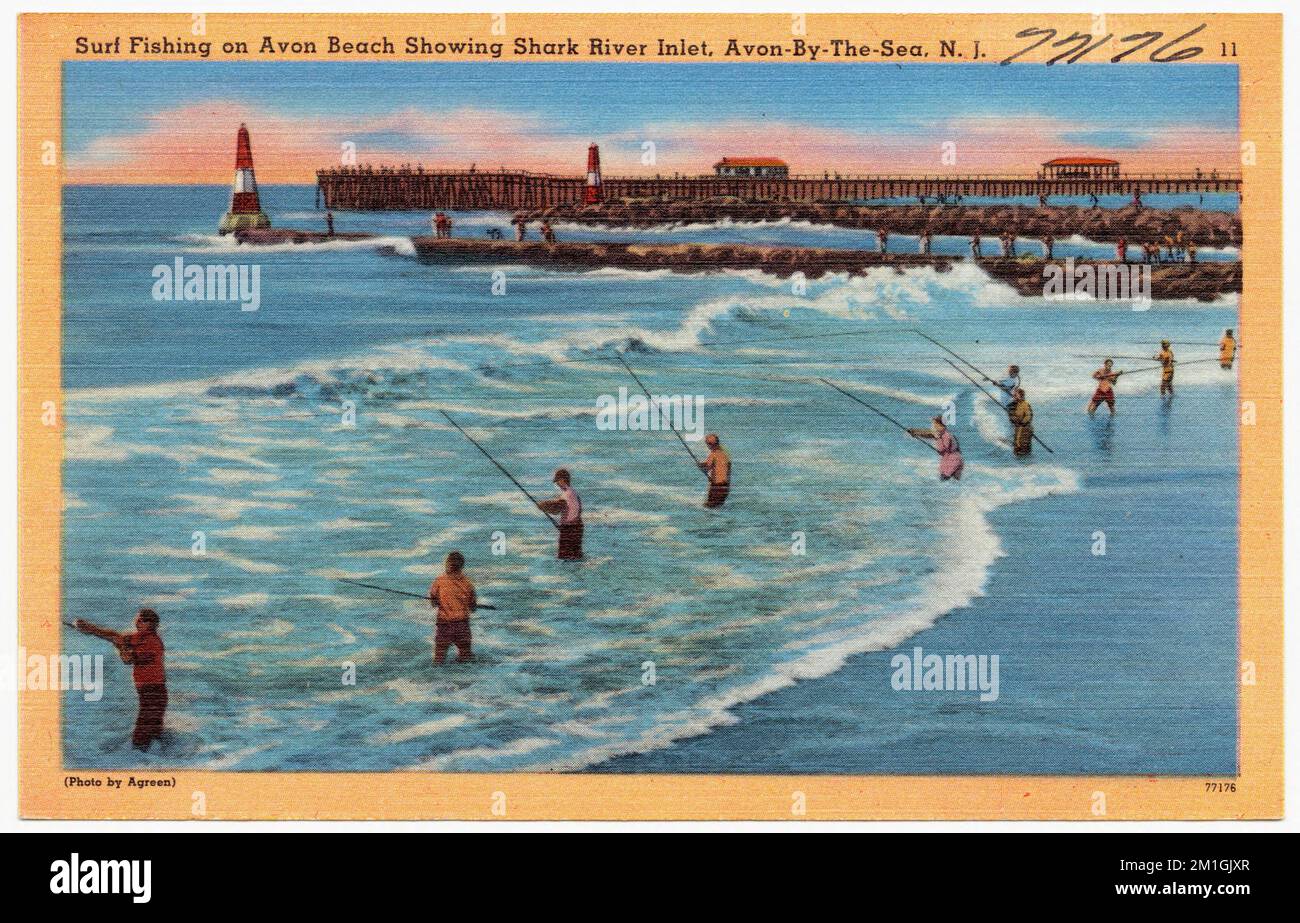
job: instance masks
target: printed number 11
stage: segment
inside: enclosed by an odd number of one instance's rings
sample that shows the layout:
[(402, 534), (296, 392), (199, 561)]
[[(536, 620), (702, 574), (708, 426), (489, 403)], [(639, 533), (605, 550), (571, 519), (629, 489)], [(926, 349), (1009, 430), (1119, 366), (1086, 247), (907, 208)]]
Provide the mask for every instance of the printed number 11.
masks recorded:
[(1236, 42), (1230, 43), (1221, 43), (1221, 57), (1237, 57), (1237, 51)]

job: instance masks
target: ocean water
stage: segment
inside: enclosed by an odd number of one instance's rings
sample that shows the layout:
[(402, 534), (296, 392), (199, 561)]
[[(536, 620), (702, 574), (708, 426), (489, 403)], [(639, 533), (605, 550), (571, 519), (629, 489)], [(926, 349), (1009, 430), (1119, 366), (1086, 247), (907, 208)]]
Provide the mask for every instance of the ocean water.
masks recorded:
[[(66, 407), (63, 616), (125, 626), (141, 604), (160, 611), (171, 697), (165, 740), (143, 755), (128, 747), (135, 700), (127, 671), (110, 658), (104, 700), (64, 699), (64, 763), (69, 767), (181, 766), (248, 770), (1015, 772), (1231, 773), (1236, 767), (1236, 377), (1209, 362), (1180, 369), (1176, 399), (1160, 401), (1153, 371), (1120, 380), (1117, 418), (1082, 414), (1102, 354), (1148, 356), (1168, 336), (1183, 360), (1210, 356), (1223, 327), (1236, 327), (1237, 303), (1157, 303), (1149, 309), (1022, 298), (969, 265), (796, 283), (749, 271), (698, 275), (426, 265), (414, 257), (408, 235), (426, 232), (427, 215), (337, 214), (338, 229), (378, 231), (376, 241), (247, 249), (214, 234), (229, 191), (220, 187), (69, 187), (65, 192), (63, 367)], [(722, 510), (703, 509), (703, 478), (670, 434), (597, 429), (596, 399), (637, 387), (616, 359), (621, 353), (655, 393), (702, 396), (705, 429), (719, 433), (736, 461), (733, 495)], [(475, 615), (475, 663), (432, 668), (429, 606), (338, 582), (345, 577), (423, 593), (450, 549), (462, 550), (482, 599), (499, 608)], [(991, 372), (1019, 362), (1047, 451), (1014, 460), (998, 413), (915, 330), (920, 328)], [(888, 660), (919, 645), (928, 652), (1001, 656), (1000, 697), (893, 691)], [(523, 495), (438, 414), (446, 410), (534, 493), (548, 496), (551, 471), (568, 466), (586, 506), (586, 561), (556, 562), (553, 530)], [(797, 223), (700, 225), (657, 233), (561, 226), (568, 239), (740, 240), (862, 247), (863, 234)], [(188, 263), (257, 265), (261, 305), (154, 299), (154, 268)], [(933, 453), (815, 379), (846, 386), (909, 426), (921, 426), (951, 401), (968, 468), (961, 484), (938, 482)], [(268, 187), (262, 198), (276, 226), (320, 228), (311, 187)], [(457, 233), (479, 237), (507, 215), (453, 215)], [(1058, 256), (1109, 254), (1105, 244), (1058, 241)], [(66, 633), (65, 652), (95, 652), (91, 638)], [(1107, 534), (1107, 555), (1091, 554), (1098, 529)]]

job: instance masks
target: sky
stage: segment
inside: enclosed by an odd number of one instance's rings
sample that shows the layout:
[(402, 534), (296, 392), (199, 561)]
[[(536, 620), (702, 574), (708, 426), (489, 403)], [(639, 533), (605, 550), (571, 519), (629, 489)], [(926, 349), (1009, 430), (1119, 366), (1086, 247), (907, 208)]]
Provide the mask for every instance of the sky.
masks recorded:
[(721, 156), (776, 156), (788, 162), (792, 173), (1034, 173), (1043, 161), (1070, 155), (1111, 157), (1133, 172), (1232, 171), (1239, 169), (1237, 68), (1231, 65), (854, 64), (390, 63), (351, 62), (65, 62), (63, 119), (66, 178), (69, 183), (230, 183), (236, 133), (239, 123), (248, 124), (260, 183), (312, 183), (317, 169), (341, 164), (345, 144), (354, 145), (358, 164), (421, 164), (433, 168), (523, 169), (577, 176), (585, 172), (587, 143), (600, 144), (603, 173), (607, 175), (706, 174)]

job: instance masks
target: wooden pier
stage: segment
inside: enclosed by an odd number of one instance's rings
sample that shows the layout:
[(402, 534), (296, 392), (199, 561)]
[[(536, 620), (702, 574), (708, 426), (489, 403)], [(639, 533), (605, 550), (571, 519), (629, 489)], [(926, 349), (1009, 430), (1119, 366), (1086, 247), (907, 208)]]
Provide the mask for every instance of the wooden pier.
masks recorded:
[[(902, 176), (898, 175), (851, 176), (830, 174), (751, 179), (715, 176), (637, 177), (605, 177), (602, 188), (604, 201), (677, 202), (730, 200), (748, 202), (847, 203), (886, 199), (930, 199), (966, 197), (1010, 198), (1014, 197), (1205, 193), (1240, 193), (1241, 175), (1212, 172), (1183, 174), (1132, 173), (1105, 177), (1070, 177), (1033, 175)], [(317, 172), (317, 206), (337, 210), (370, 211), (465, 211), (480, 210), (509, 211), (579, 204), (583, 200), (584, 178), (515, 171), (429, 171), (418, 168), (332, 168)]]

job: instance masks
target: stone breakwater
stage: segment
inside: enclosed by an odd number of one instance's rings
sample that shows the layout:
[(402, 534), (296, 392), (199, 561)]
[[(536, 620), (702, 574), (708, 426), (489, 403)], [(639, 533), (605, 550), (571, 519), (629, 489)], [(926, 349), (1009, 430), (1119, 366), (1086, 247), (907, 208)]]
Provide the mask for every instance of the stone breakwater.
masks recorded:
[[(829, 248), (769, 245), (678, 243), (651, 243), (503, 241), (422, 236), (410, 239), (418, 258), (425, 262), (499, 267), (520, 264), (567, 270), (583, 270), (613, 267), (636, 271), (665, 270), (682, 273), (699, 273), (729, 270), (758, 270), (784, 279), (799, 273), (812, 280), (829, 274), (864, 275), (874, 272), (928, 268), (947, 273), (960, 258), (899, 254)], [(1222, 294), (1241, 291), (1241, 263), (1165, 263), (1152, 265), (1149, 292), (1151, 299), (1212, 301)], [(992, 258), (976, 263), (984, 272), (1029, 297), (1044, 295), (1048, 264), (1041, 260)], [(367, 240), (379, 236), (353, 233), (331, 237), (322, 232), (281, 229), (247, 229), (234, 235), (244, 245), (315, 244), (336, 240)], [(1141, 264), (1101, 263), (1078, 263), (1100, 273), (1108, 268), (1133, 273), (1143, 270)]]
[(616, 203), (560, 206), (520, 213), (529, 222), (544, 220), (602, 226), (631, 227), (716, 223), (720, 221), (749, 222), (805, 221), (810, 223), (915, 236), (927, 230), (933, 235), (996, 237), (1004, 233), (1040, 240), (1049, 235), (1060, 241), (1076, 234), (1092, 240), (1113, 242), (1122, 238), (1131, 246), (1148, 242), (1161, 243), (1182, 233), (1184, 239), (1201, 246), (1241, 246), (1240, 215), (1185, 207), (1167, 210), (1128, 206), (1118, 209), (1012, 205), (924, 205), (858, 206), (827, 203), (751, 203), (721, 202)]

